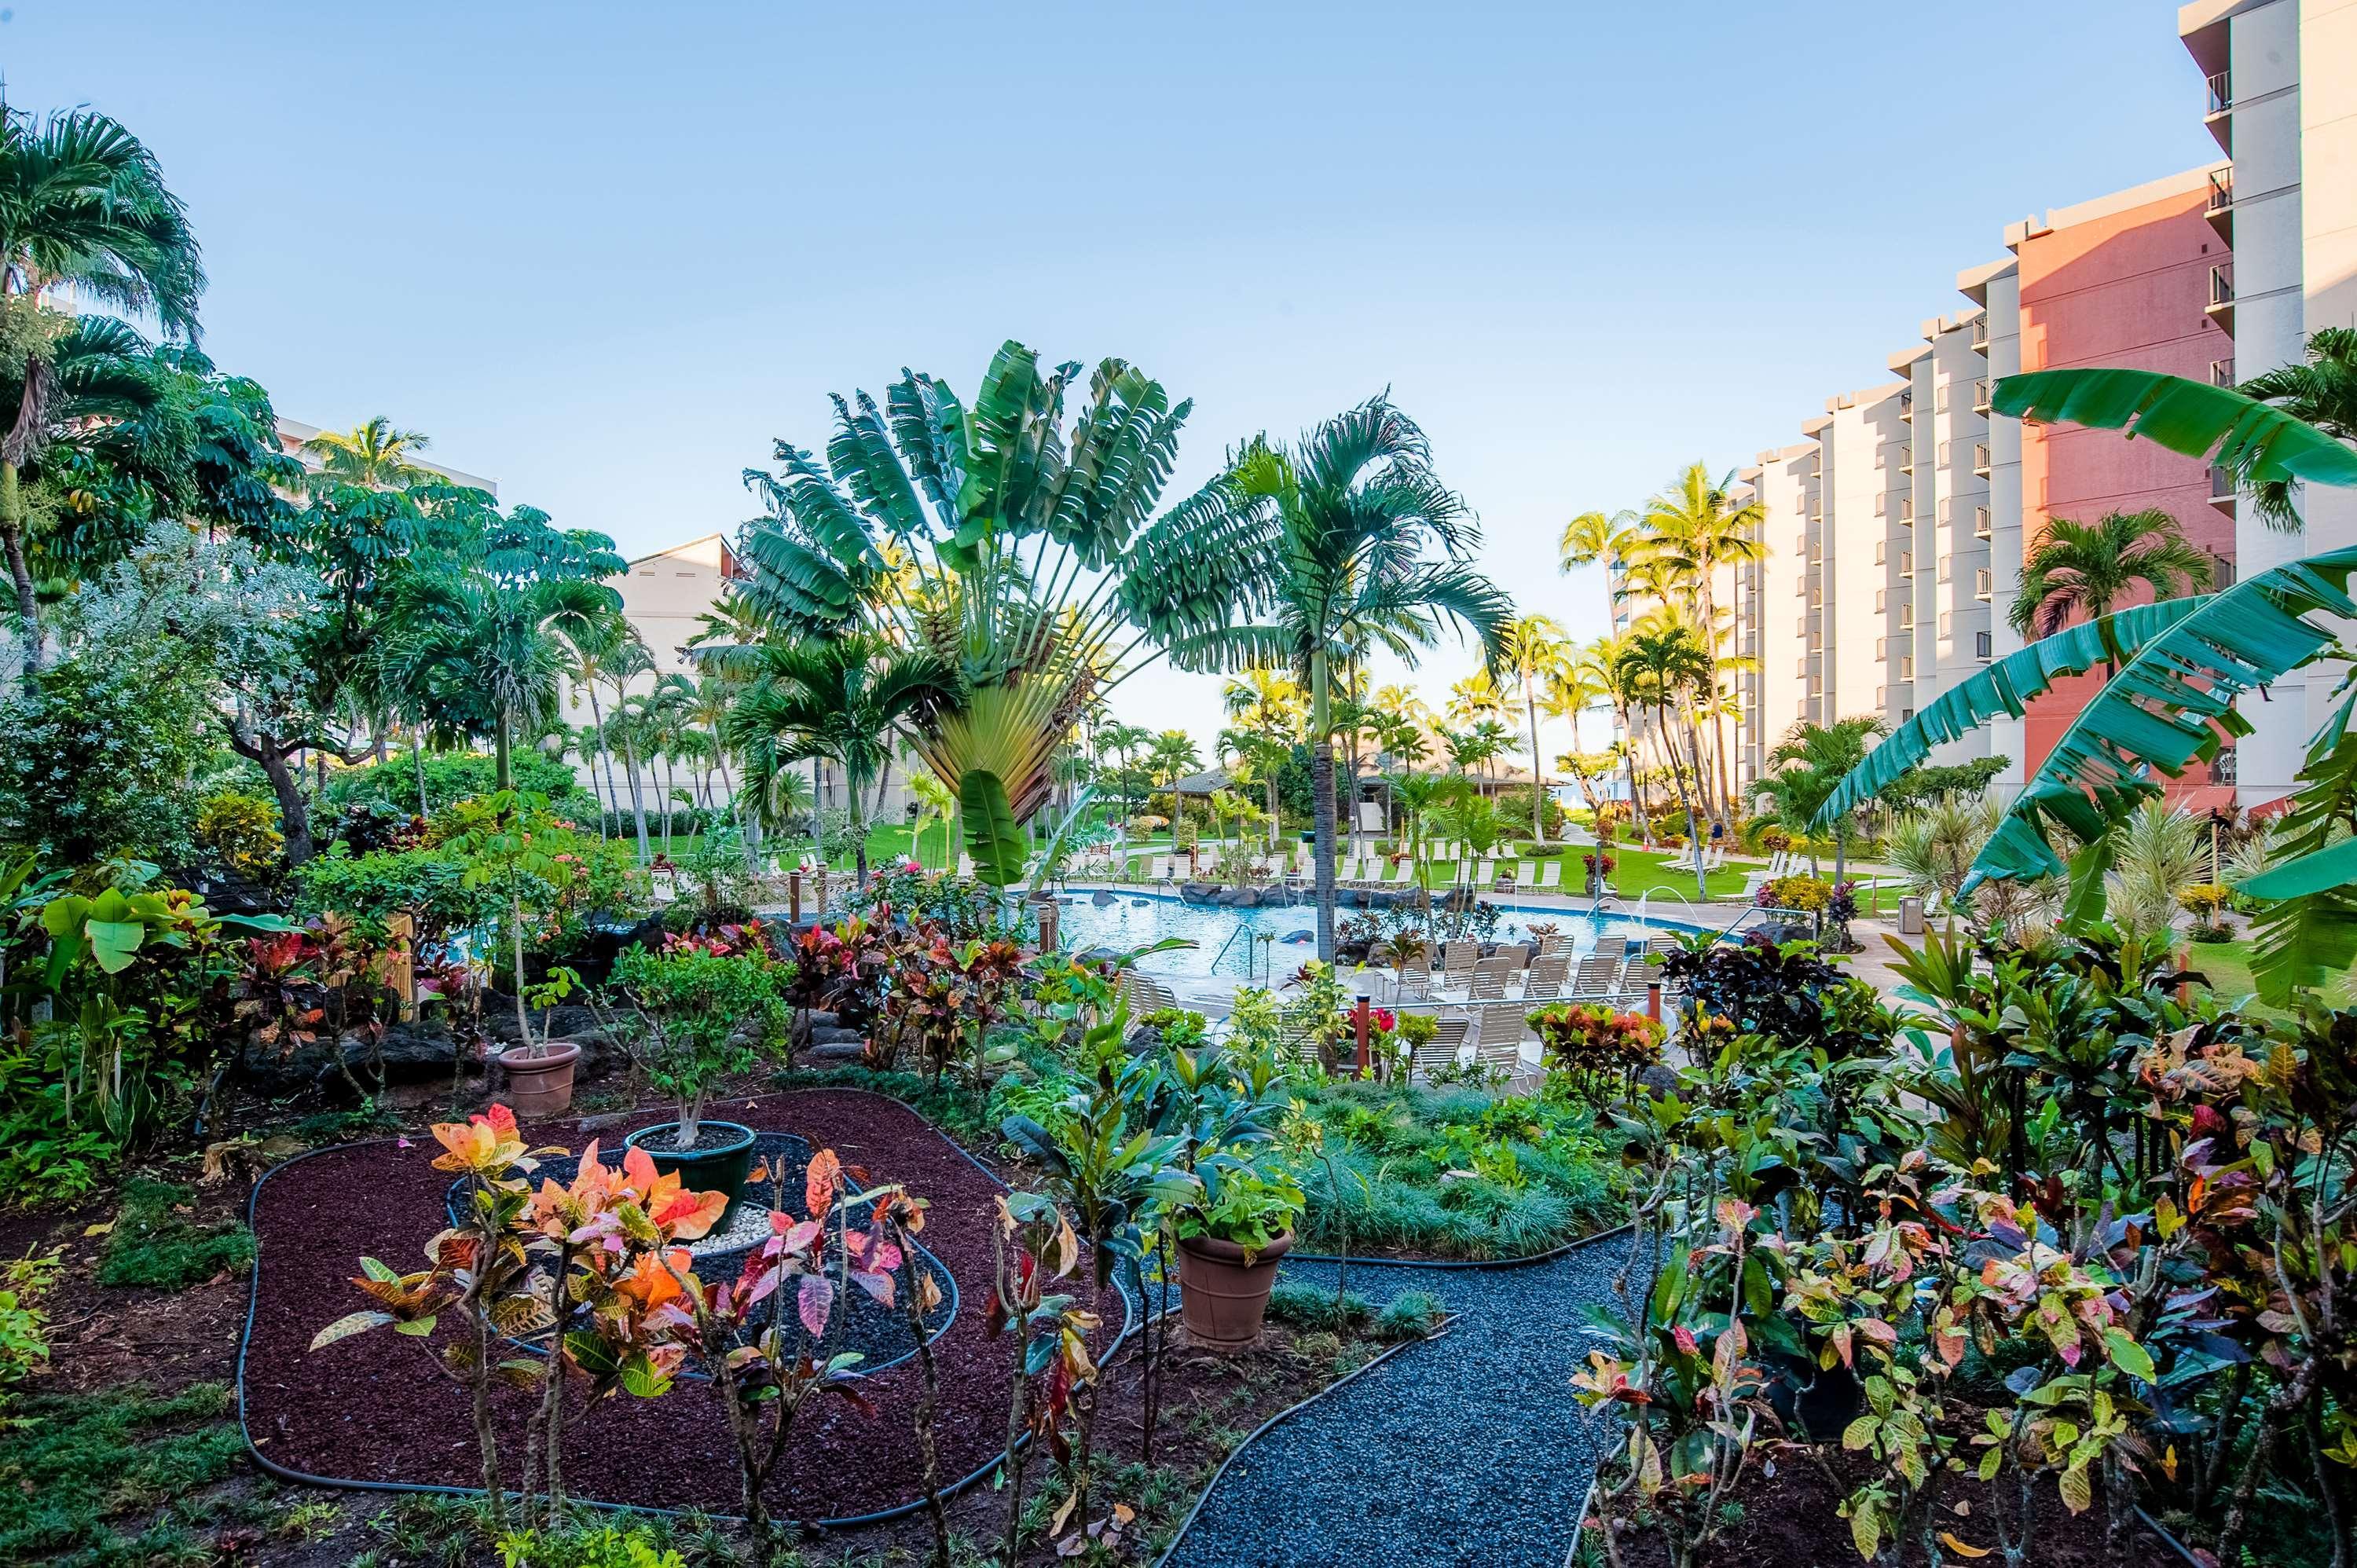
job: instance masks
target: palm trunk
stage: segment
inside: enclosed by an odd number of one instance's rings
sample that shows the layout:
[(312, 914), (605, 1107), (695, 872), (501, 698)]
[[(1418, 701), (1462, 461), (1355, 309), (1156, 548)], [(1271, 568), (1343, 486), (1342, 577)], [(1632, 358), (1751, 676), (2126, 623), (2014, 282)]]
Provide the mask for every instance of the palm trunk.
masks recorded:
[(1526, 676), (1524, 681), (1526, 710), (1530, 731), (1534, 781), (1533, 822), (1534, 842), (1543, 848), (1545, 844), (1544, 770), (1541, 757), (1534, 693), (1531, 680)]
[(1330, 964), (1335, 954), (1335, 802), (1333, 786), (1333, 752), (1330, 730), (1330, 702), (1326, 655), (1321, 650), (1311, 655), (1313, 752), (1312, 757), (1315, 881), (1318, 958)]
[[(1686, 821), (1689, 851), (1693, 854), (1698, 901), (1707, 901), (1706, 878), (1702, 871), (1698, 834), (1698, 822), (1692, 797), (1688, 790), (1684, 776), (1678, 768), (1673, 752), (1670, 770), (1678, 793)], [(1662, 712), (1663, 724), (1666, 733), (1668, 717), (1665, 707)], [(1699, 784), (1699, 754), (1695, 757), (1696, 779)]]
[(430, 817), (431, 811), (422, 746), (422, 737), (414, 727), (411, 734), (411, 752), (416, 778), (419, 805), (418, 813), (421, 818)]
[(639, 860), (641, 867), (651, 861), (649, 835), (634, 741), (626, 731), (624, 744), (626, 764), (634, 815)]
[(496, 772), (496, 788), (502, 791), (513, 789), (511, 767), (511, 739), (508, 715), (503, 713), (499, 717), (495, 728)]
[(36, 590), (24, 549), (26, 517), (18, 465), (0, 461), (0, 543), (5, 543), (9, 570), (16, 590), (20, 632), (26, 649), (23, 678), (28, 690), (32, 689), (44, 664), (44, 639)]
[[(601, 706), (593, 683), (587, 686), (597, 738), (597, 757), (603, 764), (607, 796), (609, 800), (611, 813), (618, 815), (620, 811), (620, 796), (615, 785), (611, 749), (608, 744)], [(593, 763), (593, 783), (597, 769)]]

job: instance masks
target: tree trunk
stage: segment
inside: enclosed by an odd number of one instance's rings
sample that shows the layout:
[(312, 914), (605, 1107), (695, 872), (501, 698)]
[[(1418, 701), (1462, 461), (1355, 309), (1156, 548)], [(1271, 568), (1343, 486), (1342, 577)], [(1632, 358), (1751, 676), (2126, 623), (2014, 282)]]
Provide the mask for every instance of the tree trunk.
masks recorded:
[(634, 814), (639, 862), (642, 867), (651, 860), (648, 829), (634, 743), (626, 731), (624, 744), (627, 772)]
[(413, 727), (410, 746), (418, 790), (418, 814), (421, 819), (431, 815), (421, 736)]
[(0, 461), (0, 543), (5, 543), (9, 570), (16, 590), (20, 632), (26, 649), (23, 678), (28, 691), (32, 689), (44, 664), (44, 639), (36, 590), (24, 550), (25, 511), (18, 465)]
[[(1698, 832), (1699, 824), (1684, 776), (1679, 769), (1673, 750), (1670, 768), (1687, 823), (1688, 850), (1693, 854), (1697, 887), (1697, 901), (1707, 901), (1706, 877), (1702, 870)], [(1662, 716), (1664, 734), (1668, 733), (1668, 713), (1663, 707)], [(1700, 782), (1698, 753), (1695, 757), (1697, 786)]]
[(1334, 956), (1335, 874), (1335, 801), (1333, 785), (1334, 758), (1330, 731), (1330, 700), (1326, 656), (1322, 652), (1312, 655), (1312, 778), (1314, 832), (1315, 887), (1318, 958), (1330, 964)]
[(525, 982), (523, 923), (520, 895), (514, 885), (512, 871), (511, 876), (511, 918), (515, 990), (515, 1003), (521, 1047), (529, 1047), (532, 1043), (528, 1015), (523, 995)]
[(502, 712), (495, 726), (496, 789), (508, 791), (513, 788), (511, 762), (511, 737), (508, 715)]
[(1524, 679), (1526, 711), (1530, 730), (1534, 780), (1533, 824), (1534, 840), (1543, 849), (1545, 844), (1544, 769), (1540, 751), (1539, 732), (1535, 706), (1534, 692), (1530, 677)]
[(287, 754), (274, 736), (261, 732), (250, 747), (252, 759), (259, 764), (271, 786), (281, 813), (285, 853), (290, 867), (302, 865), (314, 856), (315, 849), (309, 824), (309, 807), (299, 780), (286, 762)]

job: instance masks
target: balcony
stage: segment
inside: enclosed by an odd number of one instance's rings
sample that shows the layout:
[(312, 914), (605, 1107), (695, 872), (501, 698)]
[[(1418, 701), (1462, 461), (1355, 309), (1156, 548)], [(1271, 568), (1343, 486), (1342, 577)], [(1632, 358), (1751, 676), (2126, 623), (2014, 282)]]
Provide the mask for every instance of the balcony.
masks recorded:
[(1976, 568), (1975, 575), (1975, 597), (1981, 602), (1991, 602), (1993, 596), (1993, 574), (1990, 568)]
[(2220, 71), (2207, 76), (2205, 118), (2229, 113), (2233, 106), (2231, 71)]
[(1912, 402), (1912, 388), (1900, 392), (1899, 400), (1900, 411), (1900, 418), (1904, 422), (1911, 423), (1913, 417)]
[(2233, 237), (2233, 176), (2232, 167), (2211, 171), (2208, 179), (2208, 192), (2204, 215), (2214, 231), (2231, 246)]
[(2210, 269), (2208, 303), (2205, 308), (2206, 314), (2230, 334), (2233, 331), (2233, 304), (2235, 294), (2231, 263), (2212, 263)]
[(2212, 386), (2231, 388), (2235, 384), (2235, 360), (2230, 357), (2211, 361), (2209, 378)]
[(2210, 469), (2210, 505), (2232, 517), (2236, 512), (2237, 489), (2232, 471), (2222, 465), (2212, 465)]
[(1989, 338), (1987, 318), (1985, 315), (1975, 319), (1971, 328), (1971, 347), (1976, 350), (1986, 352)]
[(1974, 445), (1973, 471), (1976, 477), (1986, 479), (1990, 477), (1992, 470), (1990, 447), (1986, 443), (1977, 443)]
[(1975, 509), (1974, 537), (1978, 540), (1986, 541), (1992, 538), (1991, 516), (1989, 508), (1977, 505)]
[(1975, 380), (1973, 406), (1975, 413), (1986, 415), (1991, 410), (1992, 381), (1986, 377)]

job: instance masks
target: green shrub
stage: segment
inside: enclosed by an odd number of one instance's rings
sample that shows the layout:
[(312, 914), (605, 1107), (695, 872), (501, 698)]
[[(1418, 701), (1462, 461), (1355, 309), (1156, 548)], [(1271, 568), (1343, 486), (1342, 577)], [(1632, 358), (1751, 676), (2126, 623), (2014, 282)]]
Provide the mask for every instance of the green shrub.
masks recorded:
[(102, 1285), (178, 1289), (200, 1283), (225, 1272), (242, 1272), (251, 1264), (254, 1249), (253, 1236), (242, 1224), (232, 1220), (199, 1227), (179, 1211), (191, 1204), (194, 1195), (184, 1186), (137, 1177), (126, 1184), (97, 1276)]
[(60, 1264), (58, 1252), (44, 1253), (29, 1252), (0, 1268), (0, 1425), (4, 1425), (12, 1386), (48, 1361), (45, 1299)]
[(574, 1521), (554, 1530), (530, 1530), (508, 1532), (497, 1542), (502, 1568), (685, 1568), (684, 1560), (669, 1541), (667, 1531), (643, 1525), (622, 1525), (604, 1521)]
[[(463, 798), (490, 794), (497, 789), (496, 757), (476, 753), (446, 753), (428, 756), (424, 764), (427, 809), (419, 811), (417, 767), (410, 757), (391, 757), (384, 763), (361, 766), (331, 775), (325, 792), (328, 801), (339, 809), (365, 800), (382, 800), (402, 812), (429, 816)], [(573, 766), (520, 749), (511, 757), (514, 789), (548, 797), (553, 807), (593, 828), (597, 801), (579, 782)]]
[(1375, 1337), (1389, 1342), (1426, 1337), (1437, 1330), (1447, 1313), (1440, 1299), (1430, 1293), (1418, 1290), (1401, 1293), (1384, 1306), (1372, 1326)]

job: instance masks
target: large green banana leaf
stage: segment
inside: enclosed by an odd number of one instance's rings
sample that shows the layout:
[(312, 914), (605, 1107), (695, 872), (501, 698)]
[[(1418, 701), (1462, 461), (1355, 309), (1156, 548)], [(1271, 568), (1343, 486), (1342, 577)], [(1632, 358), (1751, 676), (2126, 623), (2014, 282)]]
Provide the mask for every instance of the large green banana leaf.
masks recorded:
[(1002, 891), (1020, 880), (1025, 859), (1024, 843), (1002, 779), (987, 769), (976, 768), (966, 771), (959, 780), (959, 794), (966, 852), (973, 861), (977, 879)]
[(1999, 379), (1991, 400), (1996, 413), (2040, 422), (2068, 421), (2149, 439), (2167, 449), (2228, 467), (2245, 485), (2301, 479), (2335, 486), (2357, 486), (2357, 451), (2294, 416), (2231, 389), (2151, 371), (2113, 367), (2034, 371)]
[(1925, 757), (1932, 746), (1962, 737), (1998, 714), (2023, 717), (2030, 702), (2050, 689), (2057, 678), (2083, 673), (2101, 661), (2123, 662), (2158, 633), (2183, 619), (2203, 602), (2198, 596), (2136, 607), (2058, 632), (1988, 666), (1943, 694), (1874, 748), (1862, 764), (1846, 776), (1817, 814), (1816, 826), (1827, 830), (1844, 815), (1880, 793)]
[(1982, 852), (1964, 885), (1966, 891), (1987, 879), (2029, 879), (2063, 874), (2064, 863), (2050, 842), (2049, 829), (2060, 828), (2077, 843), (2092, 843), (2143, 801), (2163, 793), (2156, 773), (2177, 778), (2191, 761), (2214, 758), (2225, 734), (2248, 734), (2250, 725), (2233, 710), (2234, 699), (2307, 663), (2338, 644), (2334, 633), (2302, 618), (2317, 611), (2357, 617), (2345, 585), (2357, 566), (2357, 548), (2347, 548), (2276, 567), (2199, 600), (2191, 612), (2145, 642), (2066, 729)]

